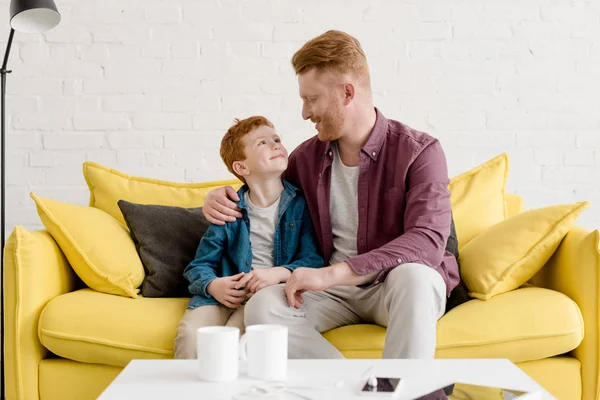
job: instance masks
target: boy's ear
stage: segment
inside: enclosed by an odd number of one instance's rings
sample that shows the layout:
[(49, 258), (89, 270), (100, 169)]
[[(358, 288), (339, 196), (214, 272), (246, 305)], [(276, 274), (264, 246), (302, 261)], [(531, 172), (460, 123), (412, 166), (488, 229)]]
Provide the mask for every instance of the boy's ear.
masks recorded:
[(232, 166), (234, 171), (239, 175), (241, 176), (245, 176), (249, 175), (250, 171), (246, 165), (243, 161), (235, 161)]

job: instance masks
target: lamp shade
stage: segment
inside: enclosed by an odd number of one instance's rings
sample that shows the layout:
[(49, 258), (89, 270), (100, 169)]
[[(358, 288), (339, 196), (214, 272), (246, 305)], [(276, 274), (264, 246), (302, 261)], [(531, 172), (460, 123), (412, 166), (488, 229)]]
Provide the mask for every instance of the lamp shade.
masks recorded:
[(60, 22), (61, 17), (53, 0), (12, 0), (10, 6), (10, 25), (16, 31), (27, 33), (39, 33), (47, 31), (55, 27)]

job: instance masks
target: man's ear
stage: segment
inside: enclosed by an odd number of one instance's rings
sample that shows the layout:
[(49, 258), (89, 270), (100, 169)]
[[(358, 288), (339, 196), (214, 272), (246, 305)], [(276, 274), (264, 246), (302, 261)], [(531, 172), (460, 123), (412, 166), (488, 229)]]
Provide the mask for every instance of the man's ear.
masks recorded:
[(250, 171), (246, 165), (243, 161), (235, 161), (232, 166), (234, 171), (239, 175), (241, 176), (245, 176), (249, 175)]
[(355, 85), (349, 82), (347, 82), (343, 84), (344, 96), (344, 105), (348, 105), (354, 99), (355, 93)]

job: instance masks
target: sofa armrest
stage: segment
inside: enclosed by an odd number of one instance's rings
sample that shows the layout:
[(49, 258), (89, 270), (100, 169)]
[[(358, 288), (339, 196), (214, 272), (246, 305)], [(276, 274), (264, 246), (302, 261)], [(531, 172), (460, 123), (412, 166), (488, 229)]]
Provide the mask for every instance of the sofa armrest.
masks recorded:
[(572, 353), (581, 363), (582, 369), (583, 399), (588, 400), (600, 399), (600, 253), (600, 234), (598, 230), (590, 231), (580, 227), (574, 227), (566, 236), (553, 256), (540, 272), (531, 280), (534, 285), (556, 290), (568, 296), (577, 303), (583, 316), (585, 333), (582, 343)]
[(38, 321), (43, 308), (51, 299), (65, 293), (75, 290), (77, 278), (58, 245), (47, 231), (28, 232), (25, 228), (17, 226), (7, 241), (5, 248), (4, 288), (5, 292), (5, 366), (6, 398), (12, 400), (39, 399), (38, 378), (39, 361), (48, 356), (48, 352), (41, 344), (38, 337)]

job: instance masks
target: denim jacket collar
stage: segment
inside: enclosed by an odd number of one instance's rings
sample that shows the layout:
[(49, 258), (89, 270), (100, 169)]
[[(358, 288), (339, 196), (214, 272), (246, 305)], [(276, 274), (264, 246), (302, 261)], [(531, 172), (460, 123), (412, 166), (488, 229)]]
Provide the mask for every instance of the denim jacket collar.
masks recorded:
[[(299, 189), (285, 180), (282, 179), (283, 186), (284, 188), (282, 192), (279, 205), (278, 220), (285, 211), (291, 202), (296, 196)], [(241, 208), (245, 218), (247, 218), (248, 206), (245, 199), (245, 195), (249, 190), (248, 184), (244, 184), (237, 192), (240, 199), (236, 204)]]

